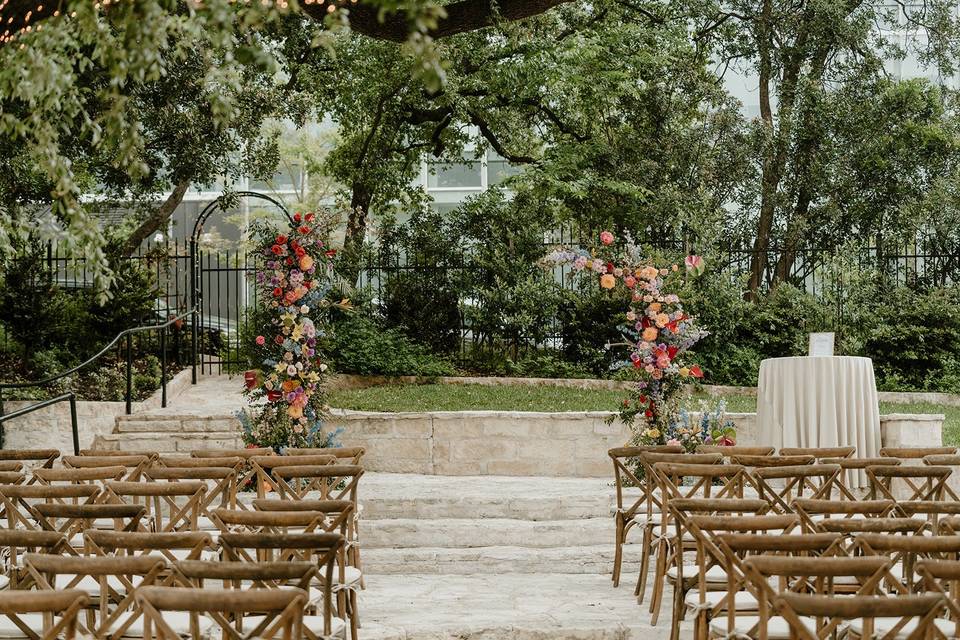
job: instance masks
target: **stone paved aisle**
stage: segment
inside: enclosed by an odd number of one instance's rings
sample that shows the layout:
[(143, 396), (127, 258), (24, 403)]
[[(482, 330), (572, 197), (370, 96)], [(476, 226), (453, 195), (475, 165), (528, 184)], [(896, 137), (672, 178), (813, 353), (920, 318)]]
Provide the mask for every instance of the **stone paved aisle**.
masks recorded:
[[(568, 638), (572, 639), (629, 638), (657, 640), (669, 638), (670, 601), (667, 593), (658, 627), (651, 627), (646, 605), (639, 607), (633, 595), (638, 548), (628, 544), (623, 584), (615, 590), (609, 578), (613, 545), (613, 486), (604, 479), (560, 478), (527, 478), (495, 476), (454, 477), (368, 473), (361, 482), (363, 559), (368, 588), (361, 594), (362, 640), (517, 639)], [(682, 639), (691, 637), (689, 624), (682, 626)]]

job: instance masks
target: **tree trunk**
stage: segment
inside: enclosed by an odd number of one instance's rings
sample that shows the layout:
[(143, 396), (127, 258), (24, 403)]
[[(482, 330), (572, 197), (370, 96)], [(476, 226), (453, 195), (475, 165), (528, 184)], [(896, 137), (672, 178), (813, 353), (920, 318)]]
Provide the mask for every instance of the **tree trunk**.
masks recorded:
[(343, 277), (353, 285), (357, 285), (360, 274), (361, 260), (369, 211), (373, 196), (373, 190), (363, 184), (355, 183), (352, 188), (351, 200), (343, 251), (344, 256)]
[(132, 255), (149, 236), (165, 227), (169, 219), (181, 202), (190, 184), (190, 180), (180, 180), (166, 200), (125, 239), (123, 250), (125, 255)]

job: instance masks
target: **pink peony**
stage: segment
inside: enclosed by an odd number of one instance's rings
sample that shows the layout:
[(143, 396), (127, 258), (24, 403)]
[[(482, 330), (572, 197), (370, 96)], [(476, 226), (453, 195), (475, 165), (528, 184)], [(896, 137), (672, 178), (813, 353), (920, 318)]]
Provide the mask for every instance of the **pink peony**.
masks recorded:
[(615, 239), (613, 234), (609, 231), (604, 231), (600, 233), (600, 238), (601, 242), (605, 245), (611, 245)]
[(255, 340), (257, 345), (262, 346), (264, 345), (266, 341), (264, 336), (260, 335), (258, 335)]
[(686, 256), (684, 263), (685, 263), (686, 270), (694, 275), (700, 275), (704, 270), (704, 262), (702, 257), (695, 255)]

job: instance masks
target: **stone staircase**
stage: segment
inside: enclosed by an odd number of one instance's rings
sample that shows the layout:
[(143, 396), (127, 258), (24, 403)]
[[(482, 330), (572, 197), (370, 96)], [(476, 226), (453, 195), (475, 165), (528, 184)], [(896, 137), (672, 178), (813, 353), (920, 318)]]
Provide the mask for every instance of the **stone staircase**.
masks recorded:
[(191, 450), (211, 448), (235, 448), (242, 447), (239, 422), (235, 417), (227, 415), (206, 416), (186, 414), (148, 413), (117, 416), (113, 433), (99, 436), (94, 440), (93, 448), (109, 450), (154, 451), (164, 454), (189, 454)]

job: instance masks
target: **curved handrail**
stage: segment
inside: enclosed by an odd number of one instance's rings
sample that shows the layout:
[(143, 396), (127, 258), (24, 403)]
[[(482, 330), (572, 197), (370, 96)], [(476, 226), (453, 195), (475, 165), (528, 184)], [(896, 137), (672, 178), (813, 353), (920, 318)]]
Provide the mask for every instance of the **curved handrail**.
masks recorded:
[(0, 382), (0, 390), (9, 389), (18, 389), (45, 385), (73, 374), (95, 361), (117, 344), (123, 337), (137, 333), (167, 328), (189, 316), (196, 314), (196, 307), (182, 314), (169, 320), (165, 324), (146, 325), (130, 328), (121, 332), (97, 353), (82, 363), (66, 371), (50, 377), (37, 381), (10, 383)]

